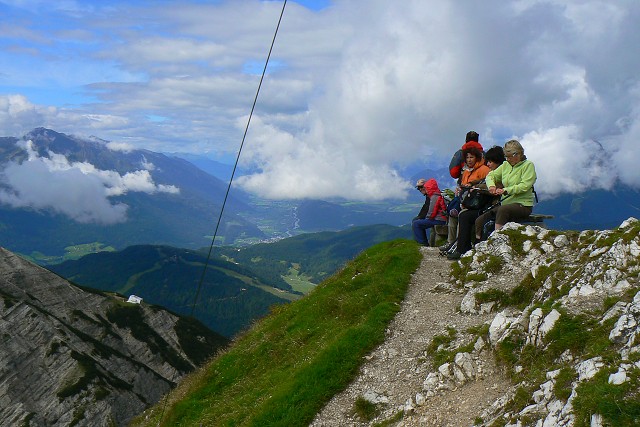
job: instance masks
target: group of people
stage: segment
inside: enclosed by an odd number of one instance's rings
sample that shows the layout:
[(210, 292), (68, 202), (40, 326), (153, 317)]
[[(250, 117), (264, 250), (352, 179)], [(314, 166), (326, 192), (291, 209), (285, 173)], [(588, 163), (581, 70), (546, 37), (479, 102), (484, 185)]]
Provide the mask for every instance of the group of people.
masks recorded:
[(418, 215), (412, 221), (412, 228), (415, 240), (421, 245), (429, 247), (428, 231), (438, 225), (448, 225), (448, 242), (440, 247), (440, 251), (450, 259), (458, 259), (476, 243), (482, 240), (487, 223), (494, 222), (496, 231), (500, 229), (508, 222), (526, 219), (532, 212), (534, 201), (534, 184), (537, 178), (534, 164), (525, 155), (522, 145), (515, 139), (505, 142), (504, 147), (494, 146), (485, 152), (479, 141), (479, 133), (470, 130), (466, 135), (465, 142), (452, 158), (449, 169), (451, 177), (457, 180), (454, 201), (458, 200), (461, 205), (448, 207), (435, 179), (419, 179), (416, 184), (416, 189), (425, 195), (425, 202)]

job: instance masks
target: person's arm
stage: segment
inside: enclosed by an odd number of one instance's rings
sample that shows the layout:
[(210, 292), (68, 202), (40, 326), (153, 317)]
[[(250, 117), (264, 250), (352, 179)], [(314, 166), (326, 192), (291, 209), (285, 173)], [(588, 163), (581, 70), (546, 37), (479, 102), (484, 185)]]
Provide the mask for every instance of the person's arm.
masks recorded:
[(528, 161), (520, 166), (521, 178), (519, 182), (513, 185), (505, 187), (505, 193), (514, 195), (525, 193), (530, 191), (534, 184), (537, 178), (535, 167), (533, 163)]
[(496, 194), (496, 189), (497, 183), (502, 183), (502, 174), (504, 163), (496, 169), (489, 172), (486, 177), (486, 183), (490, 193), (492, 194)]
[(425, 202), (422, 207), (419, 213), (414, 219), (425, 219), (430, 209), (430, 201), (429, 197), (425, 197)]

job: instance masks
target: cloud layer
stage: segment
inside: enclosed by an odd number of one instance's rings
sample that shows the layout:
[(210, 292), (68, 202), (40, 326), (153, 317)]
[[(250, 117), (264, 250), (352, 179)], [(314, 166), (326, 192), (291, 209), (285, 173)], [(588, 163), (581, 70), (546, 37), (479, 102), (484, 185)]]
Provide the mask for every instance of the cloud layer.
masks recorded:
[[(242, 164), (259, 172), (238, 179), (239, 186), (270, 198), (307, 198), (392, 199), (405, 197), (411, 184), (398, 175), (398, 168), (419, 161), (427, 167), (445, 167), (469, 129), (478, 130), (485, 148), (518, 137), (539, 172), (536, 189), (543, 198), (595, 188), (610, 189), (622, 183), (640, 189), (640, 168), (634, 167), (632, 154), (640, 126), (640, 56), (633, 54), (640, 43), (639, 1), (559, 0), (448, 0), (391, 2), (384, 0), (336, 0), (327, 8), (314, 11), (292, 1), (287, 6), (241, 157)], [(93, 135), (112, 141), (115, 147), (234, 155), (239, 147), (282, 3), (245, 0), (210, 3), (169, 2), (159, 9), (153, 2), (109, 3), (109, 7), (73, 7), (52, 10), (54, 4), (41, 4), (38, 8), (8, 7), (0, 41), (6, 47), (0, 56), (7, 66), (0, 78), (6, 94), (0, 96), (0, 133), (16, 136), (41, 125), (66, 133)], [(44, 89), (69, 97), (65, 105)]]
[(179, 189), (173, 186), (155, 185), (148, 170), (139, 170), (121, 175), (117, 172), (97, 169), (94, 165), (84, 162), (69, 162), (63, 155), (49, 152), (49, 157), (40, 157), (33, 148), (31, 141), (27, 141), (23, 147), (28, 153), (28, 160), (21, 163), (9, 163), (2, 172), (2, 180), (3, 186), (0, 190), (0, 203), (19, 208), (30, 208), (36, 210), (51, 210), (82, 223), (92, 223), (111, 224), (126, 221), (127, 204), (110, 201), (110, 197), (123, 195), (129, 192), (141, 192), (152, 194), (159, 192), (178, 194)]

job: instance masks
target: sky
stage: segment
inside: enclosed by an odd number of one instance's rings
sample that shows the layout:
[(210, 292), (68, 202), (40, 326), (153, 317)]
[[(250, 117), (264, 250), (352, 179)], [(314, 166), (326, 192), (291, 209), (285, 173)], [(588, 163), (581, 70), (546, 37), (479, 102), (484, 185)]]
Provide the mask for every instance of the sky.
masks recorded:
[[(536, 190), (543, 200), (592, 189), (614, 190), (623, 184), (640, 190), (640, 168), (635, 157), (640, 133), (640, 2), (636, 0), (599, 1), (593, 0), (319, 0), (287, 1), (269, 63), (242, 148), (239, 166), (256, 173), (236, 177), (233, 184), (270, 199), (341, 198), (360, 200), (393, 200), (416, 196), (411, 184), (399, 171), (410, 165), (444, 169), (470, 129), (476, 130), (485, 149), (518, 138), (537, 170)], [(15, 0), (0, 3), (0, 136), (20, 137), (37, 126), (80, 137), (96, 136), (123, 150), (136, 148), (168, 153), (194, 153), (233, 163), (240, 147), (284, 1), (246, 0), (73, 1)], [(153, 191), (173, 191), (159, 188), (145, 176), (138, 176)], [(40, 159), (45, 166), (28, 171), (31, 177), (51, 165)]]

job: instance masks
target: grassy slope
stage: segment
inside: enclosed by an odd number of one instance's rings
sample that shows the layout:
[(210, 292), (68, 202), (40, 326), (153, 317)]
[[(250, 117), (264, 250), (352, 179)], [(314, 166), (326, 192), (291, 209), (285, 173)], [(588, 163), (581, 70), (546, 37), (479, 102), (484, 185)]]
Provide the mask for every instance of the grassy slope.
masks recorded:
[(229, 425), (240, 426), (305, 426), (334, 394), (346, 387), (355, 376), (364, 355), (384, 340), (384, 331), (399, 309), (407, 289), (411, 274), (418, 268), (421, 256), (415, 243), (407, 240), (395, 240), (377, 245), (365, 251), (335, 275), (325, 281), (306, 297), (289, 305), (276, 307), (273, 312), (236, 341), (230, 349), (184, 381), (167, 399), (134, 420), (133, 425), (170, 426)]

